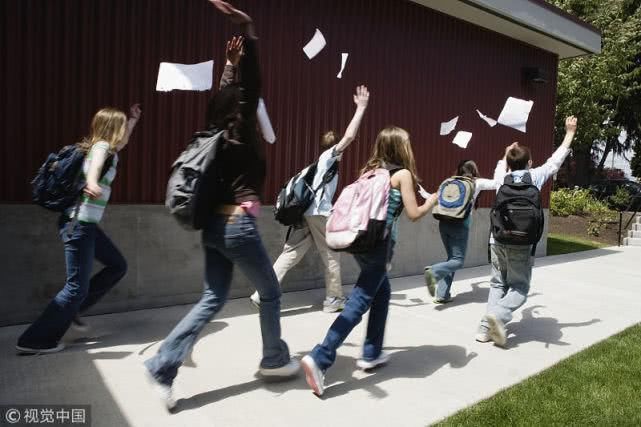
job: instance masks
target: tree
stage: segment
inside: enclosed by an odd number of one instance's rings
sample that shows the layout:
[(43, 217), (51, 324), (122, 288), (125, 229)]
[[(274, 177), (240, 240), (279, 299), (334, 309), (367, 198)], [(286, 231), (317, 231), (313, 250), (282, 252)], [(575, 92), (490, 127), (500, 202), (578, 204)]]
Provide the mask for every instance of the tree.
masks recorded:
[[(552, 0), (556, 5), (600, 29), (602, 33), (602, 53), (562, 61), (559, 66), (556, 123), (558, 143), (564, 135), (563, 124), (566, 115), (575, 114), (581, 123), (573, 145), (574, 151), (575, 174), (569, 177), (571, 185), (589, 185), (594, 154), (600, 142), (604, 142), (603, 159), (611, 152), (620, 153), (630, 148), (633, 143), (641, 138), (641, 0)], [(622, 141), (618, 138), (623, 129), (627, 132), (628, 138)], [(597, 167), (600, 173), (604, 166), (603, 160)]]
[(634, 155), (631, 160), (631, 165), (632, 175), (641, 180), (641, 140), (637, 140), (634, 146)]

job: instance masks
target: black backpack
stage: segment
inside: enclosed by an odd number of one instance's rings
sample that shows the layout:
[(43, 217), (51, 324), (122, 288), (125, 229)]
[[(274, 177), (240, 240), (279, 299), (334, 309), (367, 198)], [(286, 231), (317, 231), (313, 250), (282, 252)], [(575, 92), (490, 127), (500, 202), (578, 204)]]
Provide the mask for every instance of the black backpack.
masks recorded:
[[(75, 204), (81, 195), (86, 182), (82, 177), (82, 168), (86, 153), (75, 145), (66, 145), (57, 153), (50, 153), (45, 161), (41, 166), (32, 182), (32, 199), (35, 204), (56, 212), (63, 212)], [(106, 160), (103, 167), (101, 177), (110, 169), (114, 157), (110, 155)]]
[(503, 244), (516, 245), (532, 245), (532, 255), (535, 254), (537, 244), (543, 233), (544, 219), (540, 191), (532, 182), (531, 174), (525, 173), (521, 182), (515, 183), (512, 175), (508, 174), (505, 178), (504, 183), (499, 189), (490, 215), (491, 233), (496, 241)]
[(222, 190), (223, 181), (221, 168), (217, 164), (224, 144), (223, 131), (204, 131), (195, 133), (187, 147), (173, 164), (171, 170), (167, 188), (165, 205), (173, 216), (182, 227), (188, 230), (199, 230), (203, 228), (207, 219), (213, 212)]
[(274, 209), (274, 216), (277, 221), (286, 226), (294, 226), (298, 225), (302, 222), (304, 214), (314, 201), (317, 191), (322, 188), (334, 178), (338, 171), (338, 163), (336, 160), (331, 167), (326, 171), (320, 184), (315, 190), (312, 187), (317, 168), (317, 163), (313, 163), (305, 168), (288, 181), (286, 185), (280, 190)]

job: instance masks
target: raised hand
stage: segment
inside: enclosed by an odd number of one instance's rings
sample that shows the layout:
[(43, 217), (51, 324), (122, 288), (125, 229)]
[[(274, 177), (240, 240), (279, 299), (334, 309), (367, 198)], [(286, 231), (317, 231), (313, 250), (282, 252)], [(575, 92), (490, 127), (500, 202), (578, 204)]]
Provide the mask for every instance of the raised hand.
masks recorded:
[(214, 6), (224, 14), (228, 16), (231, 21), (236, 24), (248, 24), (252, 22), (251, 17), (239, 10), (234, 8), (231, 4), (221, 0), (209, 0)]
[(354, 102), (356, 106), (362, 108), (366, 108), (368, 104), (369, 98), (369, 93), (366, 86), (362, 85), (356, 88), (356, 93), (354, 96)]
[(566, 118), (565, 123), (566, 132), (572, 133), (576, 133), (577, 127), (577, 118), (574, 116), (570, 116)]
[(237, 37), (233, 37), (230, 41), (227, 42), (226, 49), (226, 58), (228, 62), (235, 66), (237, 66), (240, 60), (242, 54), (243, 48), (243, 42), (244, 40), (242, 36)]
[(129, 111), (130, 113), (130, 118), (132, 118), (136, 120), (139, 120), (141, 116), (142, 111), (139, 103), (136, 103), (131, 106)]

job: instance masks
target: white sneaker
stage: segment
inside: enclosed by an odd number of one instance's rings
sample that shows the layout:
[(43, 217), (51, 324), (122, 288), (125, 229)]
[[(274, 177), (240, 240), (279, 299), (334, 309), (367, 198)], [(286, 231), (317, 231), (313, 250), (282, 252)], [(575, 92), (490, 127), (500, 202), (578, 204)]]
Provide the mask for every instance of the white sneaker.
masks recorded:
[(475, 340), (479, 342), (484, 343), (488, 342), (491, 340), (488, 334), (483, 332), (480, 332), (475, 335)]
[(310, 355), (306, 355), (301, 359), (301, 364), (305, 373), (307, 383), (315, 394), (320, 397), (324, 392), (324, 375), (314, 360)]
[(18, 354), (30, 355), (49, 354), (56, 353), (62, 351), (66, 346), (62, 343), (58, 343), (56, 346), (47, 348), (41, 348), (24, 346), (16, 345), (15, 347)]
[(250, 302), (258, 309), (260, 308), (261, 300), (260, 302), (260, 297), (257, 291), (250, 296)]
[(381, 352), (381, 353), (376, 359), (372, 360), (359, 359), (356, 363), (357, 367), (363, 370), (370, 370), (382, 365), (387, 364), (390, 359), (390, 354), (385, 352)]
[(503, 322), (498, 319), (492, 314), (485, 315), (485, 320), (487, 321), (489, 329), (488, 332), (489, 337), (497, 346), (504, 347), (506, 343), (506, 333), (505, 328)]
[(159, 398), (168, 411), (172, 411), (176, 406), (177, 402), (173, 395), (173, 391), (171, 386), (161, 383), (153, 377), (153, 376), (149, 371), (146, 366), (143, 366), (147, 378), (155, 393)]
[(344, 308), (346, 299), (341, 297), (327, 297), (323, 303), (323, 312), (328, 313), (333, 313), (342, 311)]
[(276, 368), (259, 368), (260, 374), (267, 377), (281, 377), (285, 378), (294, 376), (299, 372), (300, 368), (300, 363), (295, 359), (291, 359), (286, 365)]

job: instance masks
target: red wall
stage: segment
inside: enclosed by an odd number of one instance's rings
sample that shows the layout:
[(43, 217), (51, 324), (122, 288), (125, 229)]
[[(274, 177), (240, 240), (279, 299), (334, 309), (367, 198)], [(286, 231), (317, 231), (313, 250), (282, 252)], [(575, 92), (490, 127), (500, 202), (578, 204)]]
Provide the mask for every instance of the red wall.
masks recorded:
[[(269, 204), (285, 180), (320, 154), (316, 143), (321, 132), (330, 128), (343, 132), (354, 110), (351, 95), (356, 84), (366, 84), (373, 96), (359, 136), (345, 156), (341, 169), (341, 183), (351, 182), (366, 159), (378, 130), (391, 123), (410, 130), (420, 174), (431, 190), (464, 158), (476, 159), (484, 175), (490, 175), (504, 147), (515, 139), (531, 147), (535, 161), (541, 162), (552, 152), (557, 56), (402, 0), (244, 0), (236, 3), (254, 17), (260, 40), (264, 95), (279, 141), (267, 148), (269, 167), (265, 198)], [(214, 58), (217, 81), (224, 61), (223, 44), (235, 31), (205, 0), (5, 0), (0, 3), (0, 136), (0, 202), (29, 202), (29, 182), (47, 153), (79, 139), (87, 130), (94, 111), (107, 104), (125, 109), (132, 102), (142, 102), (144, 115), (123, 155), (113, 197), (114, 201), (130, 203), (162, 203), (168, 170), (192, 132), (202, 126), (207, 93), (154, 91), (160, 61), (195, 63)], [(501, 126), (491, 129), (476, 116), (475, 108), (496, 119), (508, 95), (535, 100), (526, 135)], [(467, 151), (450, 144), (451, 137), (439, 137), (439, 124), (459, 114), (459, 128), (475, 133)], [(301, 49), (311, 37), (318, 27), (326, 36), (329, 45), (310, 62)], [(551, 77), (549, 83), (530, 87), (522, 81), (521, 67), (540, 66)], [(336, 79), (342, 51), (351, 54), (342, 80)], [(492, 197), (487, 194), (481, 201), (487, 206)]]

